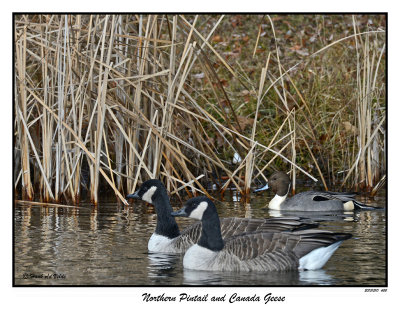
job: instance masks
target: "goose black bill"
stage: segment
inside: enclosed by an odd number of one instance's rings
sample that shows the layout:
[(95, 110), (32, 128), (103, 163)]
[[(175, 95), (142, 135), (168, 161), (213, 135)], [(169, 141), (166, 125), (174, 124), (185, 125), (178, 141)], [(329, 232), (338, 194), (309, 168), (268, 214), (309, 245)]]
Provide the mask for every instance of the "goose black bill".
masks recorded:
[(185, 208), (182, 208), (178, 210), (171, 213), (172, 216), (177, 217), (187, 217), (187, 213), (185, 212)]

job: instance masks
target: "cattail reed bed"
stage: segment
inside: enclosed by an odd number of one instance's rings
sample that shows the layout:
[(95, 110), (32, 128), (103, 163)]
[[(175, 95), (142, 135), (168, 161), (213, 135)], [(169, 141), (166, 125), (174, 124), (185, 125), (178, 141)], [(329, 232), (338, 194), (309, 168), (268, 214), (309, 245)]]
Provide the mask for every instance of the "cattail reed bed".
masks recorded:
[(58, 15), (17, 15), (14, 20), (14, 183), (16, 191), (23, 199), (77, 204), (86, 191), (91, 203), (98, 204), (99, 194), (112, 192), (121, 201), (143, 181), (150, 178), (161, 178), (171, 193), (206, 194), (210, 184), (216, 184), (220, 193), (232, 186), (245, 196), (251, 188), (266, 180), (266, 176), (276, 169), (290, 170), (294, 182), (297, 176), (321, 181), (325, 188), (339, 184), (346, 188), (376, 192), (386, 182), (386, 20), (385, 15), (277, 15)]

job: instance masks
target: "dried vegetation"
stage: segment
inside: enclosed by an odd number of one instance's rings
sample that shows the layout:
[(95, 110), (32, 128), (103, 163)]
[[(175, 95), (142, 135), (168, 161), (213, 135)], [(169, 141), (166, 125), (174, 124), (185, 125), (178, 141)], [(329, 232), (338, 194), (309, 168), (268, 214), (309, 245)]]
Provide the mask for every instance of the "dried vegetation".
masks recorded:
[(210, 184), (217, 184), (222, 192), (232, 186), (245, 195), (273, 169), (291, 170), (293, 182), (300, 173), (315, 180), (321, 180), (325, 187), (341, 184), (348, 188), (377, 191), (386, 180), (386, 74), (385, 65), (386, 47), (386, 16), (316, 15), (275, 16), (249, 15), (14, 15), (14, 98), (14, 182), (16, 191), (23, 199), (78, 204), (83, 191), (89, 192), (91, 202), (97, 205), (100, 193), (111, 189), (119, 200), (126, 204), (124, 196), (147, 178), (162, 178), (172, 195), (184, 190), (189, 196), (201, 192), (205, 195)]

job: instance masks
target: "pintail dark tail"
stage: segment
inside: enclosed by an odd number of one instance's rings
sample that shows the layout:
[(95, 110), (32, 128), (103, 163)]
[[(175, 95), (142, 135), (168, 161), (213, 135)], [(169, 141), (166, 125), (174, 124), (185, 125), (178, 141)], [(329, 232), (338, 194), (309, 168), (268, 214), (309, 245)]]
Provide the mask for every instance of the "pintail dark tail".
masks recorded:
[(355, 209), (360, 210), (379, 210), (383, 209), (383, 207), (373, 206), (362, 203), (358, 201), (355, 200), (353, 201)]

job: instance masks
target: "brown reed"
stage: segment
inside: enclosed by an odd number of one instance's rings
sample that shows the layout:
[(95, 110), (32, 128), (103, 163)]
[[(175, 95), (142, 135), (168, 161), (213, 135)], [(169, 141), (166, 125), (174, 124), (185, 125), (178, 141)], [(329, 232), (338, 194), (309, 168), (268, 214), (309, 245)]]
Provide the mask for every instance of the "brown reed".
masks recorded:
[[(137, 188), (138, 184), (149, 178), (161, 178), (173, 195), (185, 190), (187, 195), (207, 194), (207, 184), (217, 183), (222, 193), (230, 186), (247, 196), (256, 179), (266, 180), (266, 169), (290, 168), (294, 185), (298, 172), (316, 181), (315, 172), (326, 187), (339, 178), (344, 185), (378, 189), (386, 178), (385, 109), (384, 30), (360, 31), (353, 16), (354, 33), (327, 44), (296, 64), (288, 64), (280, 58), (279, 36), (276, 32), (274, 19), (267, 15), (275, 45), (263, 58), (256, 53), (261, 40), (261, 24), (254, 27), (254, 41), (249, 54), (261, 64), (254, 81), (240, 63), (229, 61), (213, 39), (228, 17), (223, 15), (212, 17), (213, 23), (208, 27), (209, 16), (205, 15), (14, 15), (15, 97), (15, 163), (15, 188), (20, 188), (23, 199), (78, 204), (84, 187), (88, 190), (92, 204), (98, 204), (101, 191), (109, 187), (121, 203), (127, 204), (124, 196)], [(352, 60), (345, 64), (356, 71), (357, 86), (354, 98), (357, 114), (348, 114), (348, 102), (335, 106), (330, 99), (316, 102), (316, 96), (331, 96), (330, 87), (322, 77), (327, 73), (315, 67), (323, 54), (328, 54), (341, 44), (352, 40), (356, 43), (355, 52), (347, 51)], [(247, 104), (236, 99), (232, 89), (222, 80), (226, 77), (233, 87), (250, 94), (251, 98)], [(301, 85), (305, 75), (309, 76), (314, 73), (311, 96)], [(242, 160), (236, 164), (231, 161), (236, 153)], [(335, 63), (333, 56), (325, 61)], [(345, 131), (341, 125), (348, 122)]]

